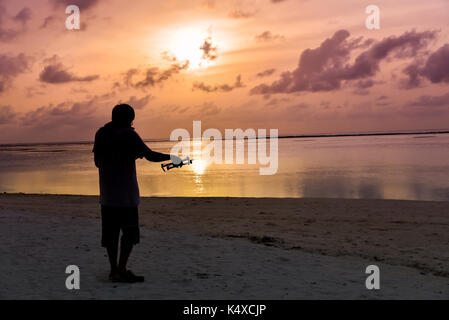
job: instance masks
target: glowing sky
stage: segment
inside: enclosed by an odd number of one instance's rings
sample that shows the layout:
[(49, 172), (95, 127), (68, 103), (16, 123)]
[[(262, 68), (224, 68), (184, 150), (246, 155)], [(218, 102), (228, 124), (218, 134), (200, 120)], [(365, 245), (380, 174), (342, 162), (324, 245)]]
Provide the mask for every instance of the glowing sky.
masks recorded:
[[(118, 0), (58, 0), (12, 1), (0, 0), (0, 143), (51, 141), (91, 141), (97, 128), (109, 120), (111, 108), (121, 101), (135, 106), (137, 118), (134, 125), (143, 138), (165, 138), (176, 128), (192, 129), (192, 120), (202, 120), (204, 128), (278, 128), (281, 135), (294, 134), (449, 128), (449, 0), (397, 0), (393, 1), (329, 0), (245, 0), (241, 1), (207, 0), (188, 1)], [(81, 11), (81, 30), (67, 30), (65, 9), (68, 4), (77, 4)], [(380, 30), (367, 30), (365, 8), (372, 3), (380, 7)]]

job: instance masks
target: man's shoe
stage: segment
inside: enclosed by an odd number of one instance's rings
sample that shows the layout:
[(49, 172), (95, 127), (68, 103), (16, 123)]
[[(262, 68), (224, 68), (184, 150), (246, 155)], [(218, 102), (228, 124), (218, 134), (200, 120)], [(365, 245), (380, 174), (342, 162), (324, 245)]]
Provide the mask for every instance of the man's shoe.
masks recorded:
[(111, 272), (109, 275), (109, 280), (113, 282), (118, 282), (120, 281), (120, 277), (119, 273), (116, 272), (114, 273)]
[(144, 282), (144, 276), (138, 276), (134, 274), (131, 270), (126, 270), (126, 271), (119, 274), (119, 282), (130, 283)]

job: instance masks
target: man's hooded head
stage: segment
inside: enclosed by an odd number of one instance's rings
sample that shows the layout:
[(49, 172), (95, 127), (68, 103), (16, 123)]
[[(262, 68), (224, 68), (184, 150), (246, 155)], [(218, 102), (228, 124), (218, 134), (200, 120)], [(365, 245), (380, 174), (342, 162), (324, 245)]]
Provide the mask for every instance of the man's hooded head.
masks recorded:
[(130, 105), (126, 104), (119, 104), (114, 107), (112, 111), (112, 122), (116, 125), (122, 127), (130, 127), (135, 117), (135, 113), (133, 108)]

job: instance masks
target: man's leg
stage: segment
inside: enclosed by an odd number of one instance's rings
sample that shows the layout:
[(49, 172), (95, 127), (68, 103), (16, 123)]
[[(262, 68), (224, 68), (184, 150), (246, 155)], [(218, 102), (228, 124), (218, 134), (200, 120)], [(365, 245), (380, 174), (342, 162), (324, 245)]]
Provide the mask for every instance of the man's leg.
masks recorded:
[(118, 273), (117, 259), (118, 255), (118, 247), (120, 232), (120, 227), (117, 221), (115, 209), (113, 207), (101, 206), (102, 226), (102, 246), (106, 248), (111, 268), (110, 277), (112, 280)]
[(121, 243), (120, 250), (120, 255), (118, 267), (118, 273), (122, 281), (127, 282), (140, 282), (144, 281), (144, 277), (134, 275), (131, 271), (126, 268), (129, 257), (135, 244), (139, 243), (140, 235), (139, 229), (138, 214), (138, 210), (136, 206), (131, 208), (127, 208), (123, 210), (122, 223), (121, 227), (122, 231)]
[(118, 272), (120, 273), (124, 273), (126, 270), (126, 266), (130, 255), (132, 251), (133, 245), (134, 244), (127, 242), (129, 241), (123, 241), (123, 238), (121, 242), (120, 253), (120, 257), (118, 267)]
[(106, 248), (110, 264), (111, 270), (110, 274), (112, 275), (110, 276), (117, 274), (118, 270), (117, 260), (118, 256), (118, 240), (117, 243), (115, 245), (111, 245)]

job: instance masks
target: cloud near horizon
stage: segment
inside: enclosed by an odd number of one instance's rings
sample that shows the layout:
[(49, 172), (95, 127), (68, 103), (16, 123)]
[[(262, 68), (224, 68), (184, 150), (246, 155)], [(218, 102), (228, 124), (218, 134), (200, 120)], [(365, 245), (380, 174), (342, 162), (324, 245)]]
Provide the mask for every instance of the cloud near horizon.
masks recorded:
[(438, 96), (422, 95), (417, 99), (406, 104), (406, 106), (419, 107), (448, 107), (449, 105), (449, 92), (446, 92), (448, 93)]

